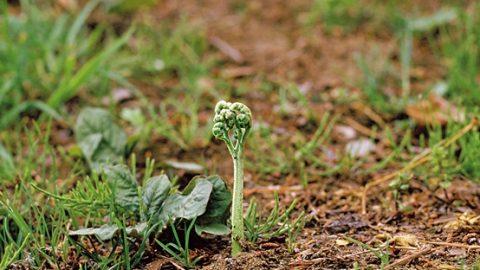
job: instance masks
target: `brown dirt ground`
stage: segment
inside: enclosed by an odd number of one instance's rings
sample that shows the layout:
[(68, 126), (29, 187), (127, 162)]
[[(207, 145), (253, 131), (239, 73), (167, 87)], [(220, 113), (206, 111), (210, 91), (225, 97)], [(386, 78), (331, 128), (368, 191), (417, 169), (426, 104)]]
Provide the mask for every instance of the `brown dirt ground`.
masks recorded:
[[(390, 258), (390, 269), (457, 269), (462, 261), (471, 265), (480, 255), (480, 224), (478, 220), (480, 201), (480, 187), (469, 182), (457, 180), (446, 192), (428, 190), (420, 181), (414, 180), (408, 193), (400, 199), (413, 210), (407, 213), (387, 209), (396, 209), (392, 194), (384, 189), (374, 188), (368, 198), (368, 214), (362, 214), (360, 196), (364, 184), (372, 179), (395, 169), (390, 169), (367, 176), (353, 172), (333, 177), (312, 176), (311, 183), (308, 189), (299, 189), (297, 175), (281, 175), (271, 176), (276, 184), (282, 184), (280, 195), (285, 206), (295, 198), (300, 199), (299, 210), (305, 210), (309, 215), (309, 220), (300, 236), (293, 255), (286, 251), (285, 239), (278, 239), (252, 247), (238, 258), (229, 258), (228, 239), (221, 238), (209, 246), (193, 250), (205, 256), (201, 264), (203, 269), (351, 269), (356, 261), (360, 268), (378, 268), (379, 259), (363, 248), (344, 240), (343, 236), (349, 236), (372, 246), (385, 245)], [(200, 25), (205, 29), (212, 44), (209, 53), (220, 55), (225, 63), (219, 71), (235, 85), (237, 78), (251, 78), (251, 88), (257, 87), (256, 82), (258, 76), (280, 84), (294, 82), (308, 89), (307, 94), (311, 100), (318, 96), (327, 96), (322, 102), (311, 101), (311, 106), (320, 115), (326, 111), (342, 113), (344, 117), (350, 117), (369, 130), (374, 123), (367, 115), (360, 113), (349, 105), (336, 108), (331, 100), (335, 98), (335, 91), (343, 86), (354, 93), (361, 93), (356, 87), (360, 72), (356, 66), (354, 58), (356, 53), (367, 53), (376, 47), (382, 56), (398, 64), (397, 42), (392, 34), (380, 23), (365, 22), (347, 33), (338, 28), (328, 32), (317, 26), (306, 33), (297, 20), (308, 7), (310, 2), (305, 0), (287, 1), (249, 1), (242, 13), (235, 12), (235, 1), (181, 1), (167, 0), (158, 5), (156, 9), (150, 13), (158, 22), (177, 19), (186, 13), (192, 23)], [(412, 72), (412, 87), (415, 92), (421, 92), (444, 73), (426, 41), (416, 41), (414, 54), (415, 68)], [(255, 113), (271, 124), (289, 131), (301, 128), (301, 113), (289, 121), (282, 121), (271, 111), (275, 98), (261, 95), (253, 91), (245, 96)], [(247, 172), (247, 193), (260, 199), (266, 213), (272, 206), (272, 191), (266, 179)], [(217, 154), (223, 147), (216, 145), (207, 149), (194, 150), (207, 156), (223, 175), (229, 175), (231, 168), (230, 162)], [(438, 1), (413, 1), (420, 10), (429, 11), (438, 9)], [(166, 258), (157, 258), (146, 268), (159, 269), (167, 265)], [(215, 43), (219, 38), (240, 53), (227, 49), (221, 53)], [(172, 156), (187, 156), (196, 154), (177, 151)], [(343, 142), (337, 142), (332, 149), (343, 148)], [(375, 160), (380, 160), (386, 153), (378, 152)], [(389, 86), (394, 93), (400, 90), (393, 86)], [(342, 118), (341, 123), (348, 123)]]

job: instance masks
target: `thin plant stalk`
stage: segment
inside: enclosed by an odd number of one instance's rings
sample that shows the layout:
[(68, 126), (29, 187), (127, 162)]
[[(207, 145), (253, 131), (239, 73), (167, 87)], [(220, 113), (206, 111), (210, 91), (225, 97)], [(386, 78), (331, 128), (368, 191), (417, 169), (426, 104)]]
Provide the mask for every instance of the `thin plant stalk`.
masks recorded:
[(213, 125), (212, 132), (215, 137), (225, 142), (233, 160), (234, 170), (234, 181), (231, 216), (232, 234), (232, 256), (236, 256), (242, 251), (241, 242), (244, 238), (243, 209), (243, 188), (244, 172), (243, 149), (245, 140), (248, 135), (252, 125), (252, 118), (250, 109), (242, 103), (232, 103), (221, 101), (215, 107), (214, 127)]
[(244, 164), (242, 153), (242, 151), (239, 151), (236, 157), (233, 158), (234, 170), (234, 185), (233, 189), (232, 210), (231, 222), (232, 224), (232, 255), (238, 254), (242, 249), (240, 243), (240, 241), (244, 239), (243, 209), (243, 184), (244, 174), (243, 170)]

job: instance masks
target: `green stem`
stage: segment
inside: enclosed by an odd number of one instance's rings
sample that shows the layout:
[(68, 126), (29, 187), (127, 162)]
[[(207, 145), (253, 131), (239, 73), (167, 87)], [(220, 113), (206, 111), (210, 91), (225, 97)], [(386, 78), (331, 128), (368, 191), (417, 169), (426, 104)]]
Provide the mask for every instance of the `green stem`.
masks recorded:
[(234, 167), (234, 183), (233, 190), (232, 213), (232, 221), (231, 219), (232, 227), (232, 256), (235, 256), (242, 251), (241, 242), (244, 238), (243, 210), (243, 176), (244, 178), (243, 169), (243, 159), (241, 145), (233, 157)]
[(234, 157), (236, 154), (235, 148), (236, 150), (236, 148), (232, 143), (230, 139), (227, 135), (223, 135), (225, 136), (221, 139), (226, 143), (228, 149), (231, 156)]

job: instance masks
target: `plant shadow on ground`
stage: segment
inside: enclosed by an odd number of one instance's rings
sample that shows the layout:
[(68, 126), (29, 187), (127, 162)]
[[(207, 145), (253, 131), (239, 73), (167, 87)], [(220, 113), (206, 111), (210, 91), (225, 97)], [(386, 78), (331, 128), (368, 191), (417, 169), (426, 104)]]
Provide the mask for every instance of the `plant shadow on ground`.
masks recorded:
[[(231, 185), (232, 164), (225, 147), (210, 135), (214, 105), (220, 99), (241, 101), (252, 109), (254, 125), (245, 152), (245, 197), (254, 199), (247, 215), (247, 238), (256, 240), (245, 244), (245, 252), (235, 258), (230, 257), (228, 237), (200, 237), (192, 233), (189, 253), (182, 247), (187, 223), (180, 225), (178, 241), (171, 229), (154, 243), (153, 237), (137, 267), (151, 269), (193, 266), (206, 269), (379, 269), (477, 269), (480, 255), (480, 212), (479, 161), (480, 145), (477, 124), (479, 97), (480, 7), (474, 0), (459, 4), (448, 1), (391, 1), (385, 5), (377, 1), (294, 1), (288, 2), (268, 1), (185, 2), (163, 1), (138, 11), (105, 11), (101, 3), (89, 17), (82, 18), (81, 8), (70, 7), (77, 16), (58, 19), (46, 12), (35, 21), (29, 16), (3, 16), (2, 29), (13, 29), (0, 44), (0, 70), (6, 79), (0, 86), (0, 196), (0, 255), (0, 270), (12, 263), (14, 268), (131, 267), (130, 256), (139, 250), (142, 242), (120, 234), (111, 244), (92, 238), (72, 239), (67, 232), (84, 226), (105, 224), (105, 218), (123, 228), (131, 224), (98, 207), (97, 211), (80, 211), (67, 201), (55, 200), (41, 192), (36, 187), (56, 196), (97, 200), (109, 197), (107, 185), (90, 174), (91, 159), (84, 160), (75, 142), (74, 123), (82, 107), (90, 105), (107, 107), (129, 136), (119, 156), (128, 163), (135, 163), (134, 179), (139, 179), (150, 172), (165, 173), (181, 191), (195, 174), (219, 174)], [(301, 217), (303, 230), (277, 233), (286, 224)], [(269, 218), (276, 209), (290, 209), (291, 218), (274, 218), (275, 227)], [(16, 14), (22, 10), (19, 6), (2, 4), (2, 11)], [(176, 243), (178, 253), (167, 251), (161, 244)], [(131, 24), (136, 26), (134, 33), (116, 35)], [(36, 33), (30, 26), (37, 23), (46, 26)], [(56, 118), (37, 117), (41, 111)], [(42, 34), (50, 37), (49, 42), (41, 43)], [(105, 15), (111, 25), (98, 22)], [(78, 28), (66, 27), (71, 20)], [(43, 48), (32, 55), (32, 47)], [(33, 60), (24, 65), (23, 56)], [(250, 228), (258, 222), (258, 232)], [(149, 169), (152, 158), (158, 161)]]

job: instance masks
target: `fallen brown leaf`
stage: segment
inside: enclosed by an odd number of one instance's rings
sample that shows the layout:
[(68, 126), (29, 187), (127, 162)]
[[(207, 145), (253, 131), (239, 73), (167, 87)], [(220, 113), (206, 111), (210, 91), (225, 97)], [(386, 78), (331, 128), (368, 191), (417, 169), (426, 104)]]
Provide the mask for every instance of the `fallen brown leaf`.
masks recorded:
[(465, 116), (464, 112), (443, 98), (439, 96), (434, 94), (430, 94), (428, 99), (417, 102), (406, 107), (406, 112), (408, 116), (416, 122), (421, 125), (433, 125), (437, 124), (444, 125), (450, 120), (458, 122), (462, 122), (465, 120)]

